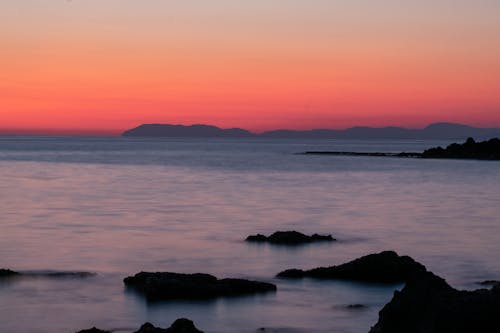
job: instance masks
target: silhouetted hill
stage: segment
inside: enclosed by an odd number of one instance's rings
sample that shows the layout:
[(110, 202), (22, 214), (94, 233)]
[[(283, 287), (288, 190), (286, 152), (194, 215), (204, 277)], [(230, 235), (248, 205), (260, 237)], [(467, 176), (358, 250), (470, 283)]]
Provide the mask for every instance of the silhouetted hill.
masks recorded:
[(496, 128), (478, 128), (470, 126), (460, 124), (448, 123), (435, 123), (428, 126), (422, 130), (422, 134), (423, 134), (425, 138), (464, 138), (468, 137), (481, 138), (487, 138), (496, 137), (500, 136), (500, 129)]
[(223, 129), (214, 126), (204, 125), (196, 125), (186, 126), (182, 125), (154, 124), (146, 124), (127, 131), (123, 133), (124, 136), (145, 137), (251, 137), (274, 138), (296, 138), (325, 139), (452, 139), (461, 140), (470, 137), (478, 139), (486, 139), (496, 137), (500, 137), (500, 129), (496, 128), (478, 128), (461, 124), (447, 123), (434, 123), (422, 129), (410, 129), (398, 127), (384, 127), (380, 128), (366, 127), (354, 127), (343, 130), (327, 129), (299, 130), (276, 130), (264, 132), (260, 134), (255, 134), (239, 128)]
[(470, 137), (487, 139), (486, 138), (500, 137), (500, 129), (496, 128), (478, 128), (465, 125), (450, 123), (434, 123), (422, 129), (410, 129), (398, 127), (384, 127), (380, 128), (366, 127), (354, 127), (343, 130), (317, 129), (307, 131), (277, 130), (262, 133), (260, 136), (270, 138), (320, 138), (343, 139), (456, 139), (461, 140)]
[(256, 135), (246, 130), (237, 128), (223, 129), (214, 126), (206, 125), (194, 125), (188, 126), (180, 125), (158, 124), (145, 124), (123, 133), (123, 136), (148, 137), (252, 137)]

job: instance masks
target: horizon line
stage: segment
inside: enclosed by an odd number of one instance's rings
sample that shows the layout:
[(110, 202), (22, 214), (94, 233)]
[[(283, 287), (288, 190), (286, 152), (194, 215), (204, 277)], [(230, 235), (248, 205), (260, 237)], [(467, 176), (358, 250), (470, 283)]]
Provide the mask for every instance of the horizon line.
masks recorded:
[(278, 128), (258, 131), (252, 130), (248, 130), (243, 127), (235, 126), (225, 127), (204, 123), (162, 123), (150, 122), (142, 123), (126, 129), (84, 129), (78, 128), (74, 129), (70, 128), (57, 129), (45, 128), (0, 128), (0, 136), (31, 136), (52, 137), (65, 136), (88, 137), (120, 137), (124, 132), (145, 125), (160, 125), (183, 126), (187, 127), (200, 125), (203, 126), (211, 126), (226, 130), (229, 129), (240, 129), (245, 130), (253, 134), (258, 135), (268, 132), (281, 131), (304, 132), (318, 130), (332, 130), (343, 131), (355, 128), (370, 128), (375, 129), (394, 128), (398, 128), (410, 130), (422, 130), (432, 125), (439, 124), (449, 124), (463, 126), (467, 126), (480, 129), (500, 129), (500, 127), (489, 127), (477, 126), (465, 123), (446, 121), (436, 121), (428, 124), (422, 127), (420, 126), (416, 127), (397, 125), (372, 126), (358, 125), (340, 128), (317, 127), (302, 129)]

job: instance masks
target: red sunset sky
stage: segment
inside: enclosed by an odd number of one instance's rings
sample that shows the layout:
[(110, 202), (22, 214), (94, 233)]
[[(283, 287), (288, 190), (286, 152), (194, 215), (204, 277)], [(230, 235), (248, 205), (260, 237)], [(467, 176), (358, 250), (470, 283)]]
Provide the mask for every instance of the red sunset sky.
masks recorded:
[(302, 129), (317, 128), (344, 128), (356, 125), (422, 127), (435, 121), (449, 121), (487, 127), (500, 127), (500, 2), (488, 0), (468, 1), (425, 1), (299, 0), (216, 1), (54, 0), (27, 0), (23, 1), (5, 1), (0, 4), (0, 133), (77, 134), (115, 134), (143, 123), (203, 123), (226, 127), (240, 127), (256, 131), (280, 128)]

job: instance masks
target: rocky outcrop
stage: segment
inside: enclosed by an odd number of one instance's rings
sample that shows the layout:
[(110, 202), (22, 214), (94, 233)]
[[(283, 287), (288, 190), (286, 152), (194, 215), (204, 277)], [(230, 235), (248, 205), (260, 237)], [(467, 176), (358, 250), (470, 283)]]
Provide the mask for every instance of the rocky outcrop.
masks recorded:
[(487, 141), (477, 142), (472, 138), (468, 138), (466, 142), (462, 144), (453, 143), (445, 148), (439, 147), (426, 150), (422, 153), (422, 158), (437, 158), (460, 159), (498, 160), (500, 160), (500, 139), (496, 138)]
[(448, 285), (445, 280), (429, 272), (425, 272), (412, 277), (401, 291), (396, 291), (391, 301), (380, 311), (378, 323), (371, 329), (370, 333), (467, 333), (475, 332), (491, 333), (500, 331), (500, 286), (495, 286), (490, 290), (484, 289), (473, 291), (459, 291)]
[(329, 242), (337, 240), (330, 235), (324, 235), (314, 234), (310, 236), (304, 234), (296, 231), (277, 231), (271, 235), (267, 236), (260, 234), (248, 236), (245, 241), (252, 242), (267, 243), (283, 245), (297, 245), (306, 244), (314, 242)]
[(95, 327), (92, 327), (94, 328), (79, 331), (76, 333), (110, 333), (112, 332), (108, 331), (101, 330)]
[(20, 273), (13, 271), (9, 269), (0, 269), (0, 278), (9, 277), (11, 277), (18, 276)]
[(134, 333), (204, 333), (197, 329), (192, 321), (188, 319), (182, 318), (176, 320), (171, 326), (171, 327), (166, 329), (158, 328), (149, 323), (143, 324), (139, 330)]
[(142, 272), (133, 276), (125, 278), (124, 282), (126, 286), (145, 295), (147, 299), (152, 300), (187, 299), (201, 299), (252, 294), (276, 291), (276, 286), (270, 283), (246, 280), (244, 279), (218, 279), (212, 275), (199, 273), (195, 274), (184, 274), (165, 272), (158, 272), (154, 273), (146, 272)]
[(309, 270), (292, 269), (281, 272), (276, 276), (282, 278), (302, 278), (306, 277), (322, 279), (333, 279), (358, 281), (380, 283), (397, 283), (404, 282), (414, 275), (426, 271), (426, 267), (407, 256), (399, 256), (395, 251), (386, 251), (376, 254), (371, 254), (341, 265), (328, 267), (321, 267)]
[[(199, 330), (195, 327), (194, 322), (188, 319), (182, 318), (176, 320), (169, 328), (165, 329), (156, 327), (150, 323), (146, 323), (141, 326), (139, 330), (133, 333), (202, 333), (204, 332)], [(93, 327), (93, 328), (76, 332), (79, 333), (111, 333), (110, 331), (106, 331)]]
[(307, 151), (301, 154), (310, 155), (322, 155), (345, 156), (387, 157), (410, 158), (439, 159), (465, 159), (488, 160), (500, 160), (500, 139), (496, 138), (487, 141), (477, 142), (472, 138), (468, 138), (466, 142), (462, 144), (454, 143), (444, 148), (440, 147), (436, 147), (425, 150), (423, 153), (415, 152), (402, 152), (398, 153), (382, 152), (360, 152), (338, 151)]

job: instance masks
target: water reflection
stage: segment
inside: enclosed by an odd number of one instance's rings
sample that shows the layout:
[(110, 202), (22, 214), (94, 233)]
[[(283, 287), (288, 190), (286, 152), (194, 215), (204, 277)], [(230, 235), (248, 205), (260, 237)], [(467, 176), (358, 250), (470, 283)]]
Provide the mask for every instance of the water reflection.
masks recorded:
[[(379, 286), (330, 281), (283, 281), (274, 279), (275, 274), (291, 267), (308, 268), (338, 264), (369, 253), (392, 249), (415, 258), (457, 287), (475, 289), (477, 280), (498, 279), (500, 268), (496, 253), (500, 239), (499, 207), (495, 199), (500, 197), (500, 169), (497, 164), (474, 161), (415, 161), (394, 159), (310, 157), (288, 155), (300, 148), (298, 143), (278, 145), (270, 143), (262, 154), (255, 144), (224, 144), (215, 150), (192, 143), (150, 143), (152, 150), (129, 147), (127, 143), (102, 143), (102, 151), (94, 151), (80, 142), (74, 143), (80, 150), (72, 152), (65, 143), (56, 140), (57, 145), (28, 141), (36, 148), (0, 149), (0, 210), (2, 214), (0, 240), (1, 266), (21, 271), (75, 271), (98, 272), (96, 276), (83, 279), (30, 278), (0, 282), (0, 332), (71, 332), (96, 325), (104, 329), (136, 330), (145, 320), (166, 328), (178, 317), (189, 317), (205, 332), (252, 332), (261, 327), (282, 331), (364, 333), (375, 323), (378, 311), (391, 297), (396, 286)], [(125, 292), (122, 278), (143, 271), (203, 272), (221, 277), (237, 277), (271, 281), (279, 286), (276, 294), (202, 302), (180, 302), (150, 305), (136, 295)], [(277, 230), (297, 230), (308, 234), (321, 233), (332, 234), (338, 242), (287, 248), (245, 243), (244, 238), (255, 233), (269, 234)], [(345, 310), (350, 303), (367, 305), (363, 310)], [(40, 162), (53, 158), (53, 151), (58, 151), (57, 163)], [(120, 163), (134, 158), (135, 163)], [(181, 162), (171, 160), (181, 155)], [(193, 152), (204, 156), (193, 158)]]

